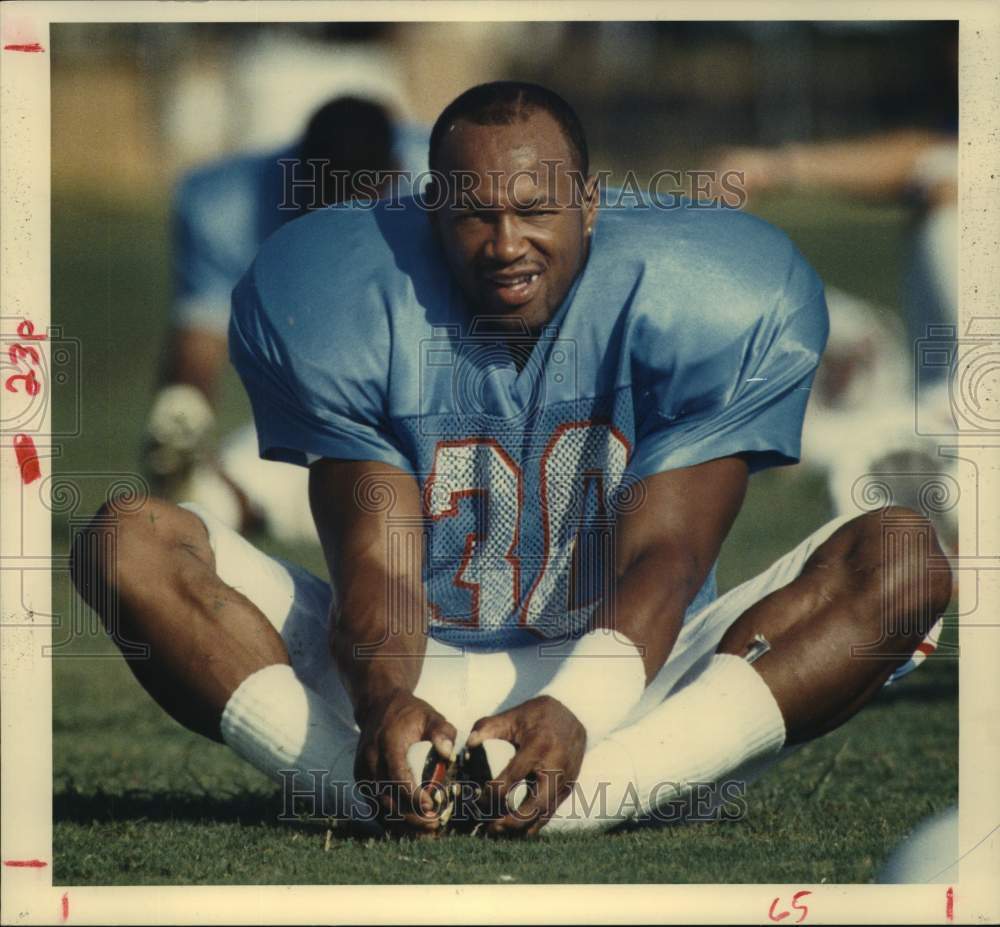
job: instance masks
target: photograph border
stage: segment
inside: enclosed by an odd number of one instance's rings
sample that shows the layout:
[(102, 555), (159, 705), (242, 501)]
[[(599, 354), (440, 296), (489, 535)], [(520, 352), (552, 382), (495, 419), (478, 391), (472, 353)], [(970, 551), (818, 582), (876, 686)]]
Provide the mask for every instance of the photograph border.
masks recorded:
[[(959, 609), (960, 683), (959, 692), (960, 880), (953, 885), (688, 885), (172, 886), (134, 887), (54, 886), (52, 832), (52, 665), (44, 650), (52, 638), (51, 572), (56, 568), (51, 549), (50, 515), (41, 495), (61, 450), (47, 405), (31, 432), (32, 448), (11, 431), (0, 431), (0, 667), (2, 779), (0, 790), (0, 912), (3, 924), (83, 923), (435, 923), (443, 921), (565, 923), (767, 923), (775, 898), (788, 903), (796, 891), (810, 891), (808, 923), (939, 923), (996, 922), (1000, 917), (1000, 789), (1000, 739), (995, 736), (1000, 707), (1000, 675), (997, 671), (1000, 603), (1000, 520), (987, 513), (1000, 511), (1000, 444), (997, 438), (956, 437), (954, 447), (968, 449), (978, 483), (960, 499), (960, 554), (956, 564), (961, 583), (972, 588), (973, 613)], [(1000, 334), (1000, 242), (1000, 179), (995, 168), (1000, 142), (1000, 6), (985, 0), (911, 3), (900, 0), (820, 2), (527, 2), (256, 2), (15, 2), (0, 7), (0, 112), (2, 168), (2, 263), (0, 267), (0, 335), (25, 335), (24, 319), (40, 334), (50, 328), (50, 27), (51, 22), (577, 20), (864, 20), (959, 20), (961, 281), (960, 333), (984, 323)], [(9, 394), (0, 390), (0, 424), (15, 420)]]

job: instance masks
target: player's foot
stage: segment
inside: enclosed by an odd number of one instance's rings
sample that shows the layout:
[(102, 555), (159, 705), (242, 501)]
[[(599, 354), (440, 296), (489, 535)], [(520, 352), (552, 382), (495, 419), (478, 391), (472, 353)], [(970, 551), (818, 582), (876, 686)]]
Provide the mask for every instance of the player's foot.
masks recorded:
[(429, 741), (421, 741), (412, 745), (408, 752), (408, 763), (412, 774), (420, 786), (429, 793), (433, 806), (433, 813), (437, 815), (441, 822), (440, 831), (446, 831), (454, 811), (456, 786), (455, 775), (458, 768), (458, 758), (450, 759), (439, 754)]
[(456, 782), (455, 796), (457, 811), (453, 816), (452, 831), (461, 833), (476, 834), (481, 832), (494, 814), (488, 809), (483, 809), (480, 803), (489, 782), (497, 777), (514, 753), (514, 746), (505, 741), (489, 740), (476, 747), (464, 748), (460, 752), (455, 778)]
[[(454, 761), (441, 757), (429, 742), (421, 742), (410, 748), (410, 769), (422, 786), (430, 792), (435, 812), (441, 820), (441, 833), (479, 834), (491, 818), (499, 816), (499, 812), (482, 806), (481, 801), (487, 786), (508, 764), (516, 751), (513, 745), (506, 741), (488, 738), (481, 746), (459, 750)], [(526, 795), (526, 786), (519, 782), (508, 797), (507, 807), (517, 807)]]

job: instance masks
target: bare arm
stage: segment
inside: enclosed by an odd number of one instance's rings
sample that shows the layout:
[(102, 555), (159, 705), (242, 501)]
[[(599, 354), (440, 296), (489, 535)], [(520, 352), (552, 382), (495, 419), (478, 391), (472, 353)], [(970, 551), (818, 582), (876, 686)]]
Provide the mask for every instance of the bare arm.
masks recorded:
[[(733, 148), (718, 152), (714, 168), (720, 175), (730, 170), (744, 173), (744, 185), (750, 194), (785, 188), (824, 188), (852, 195), (875, 198), (896, 198), (913, 179), (920, 156), (935, 146), (954, 142), (953, 137), (922, 129), (904, 129), (860, 138), (814, 143), (790, 143), (777, 148)], [(928, 190), (929, 197), (936, 201), (949, 191)]]
[(336, 596), (332, 626), (331, 653), (351, 698), (361, 733), (356, 770), (357, 777), (379, 783), (404, 783), (404, 792), (383, 794), (382, 809), (415, 829), (436, 829), (428, 794), (417, 791), (406, 761), (407, 749), (420, 740), (430, 740), (441, 755), (451, 755), (457, 730), (431, 706), (413, 695), (422, 667), (427, 644), (426, 603), (422, 579), (423, 532), (421, 500), (417, 481), (404, 471), (376, 462), (326, 460), (313, 463), (310, 472), (310, 500)]
[(623, 513), (617, 522), (615, 584), (607, 606), (596, 619), (596, 626), (615, 627), (642, 648), (648, 683), (665, 663), (680, 631), (684, 613), (700, 589), (743, 502), (748, 480), (748, 465), (739, 457), (729, 457), (655, 475), (644, 480), (645, 500), (634, 511)]
[[(418, 484), (413, 477), (393, 467), (370, 462), (323, 460), (313, 464), (310, 473), (310, 501), (338, 602), (331, 650), (358, 713), (363, 715), (367, 706), (398, 690), (413, 691), (418, 680), (426, 647), (425, 602), (421, 574), (422, 563), (421, 506)], [(391, 560), (389, 537), (405, 555)]]

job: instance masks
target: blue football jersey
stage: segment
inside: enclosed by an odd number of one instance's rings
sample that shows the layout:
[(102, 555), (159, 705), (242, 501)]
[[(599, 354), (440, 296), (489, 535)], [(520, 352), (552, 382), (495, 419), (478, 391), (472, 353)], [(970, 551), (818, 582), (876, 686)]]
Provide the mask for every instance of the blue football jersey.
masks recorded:
[[(613, 574), (615, 519), (622, 510), (642, 503), (642, 477), (735, 454), (746, 454), (752, 470), (797, 460), (804, 409), (829, 327), (821, 281), (783, 233), (746, 213), (707, 207), (601, 209), (585, 267), (539, 340), (514, 338), (509, 349), (470, 312), (448, 270), (425, 211), (409, 199), (402, 206), (322, 211), (290, 223), (268, 241), (235, 291), (229, 352), (251, 398), (263, 457), (306, 465), (319, 457), (381, 461), (413, 474), (421, 484), (429, 543), (424, 565), (432, 635), (451, 643), (499, 649), (582, 631)], [(715, 597), (714, 569), (687, 612), (693, 614)]]
[[(274, 151), (228, 157), (189, 172), (178, 185), (172, 202), (172, 271), (174, 290), (172, 317), (175, 325), (202, 328), (225, 334), (229, 316), (233, 287), (247, 270), (263, 242), (283, 224), (299, 215), (298, 209), (281, 208), (287, 197), (286, 169), (281, 163), (299, 157), (296, 144)], [(395, 186), (397, 195), (415, 192), (408, 183), (427, 173), (429, 130), (421, 126), (400, 123), (394, 129), (394, 153), (404, 175)], [(310, 176), (301, 169), (297, 169), (291, 177)]]

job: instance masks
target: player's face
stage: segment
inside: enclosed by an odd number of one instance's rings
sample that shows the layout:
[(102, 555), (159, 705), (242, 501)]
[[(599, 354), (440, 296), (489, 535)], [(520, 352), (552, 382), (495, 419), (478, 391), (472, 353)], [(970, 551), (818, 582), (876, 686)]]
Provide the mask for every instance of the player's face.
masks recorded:
[[(588, 201), (568, 143), (559, 125), (547, 112), (537, 111), (526, 120), (500, 126), (481, 126), (458, 120), (441, 148), (441, 169), (452, 181), (446, 205), (432, 215), (449, 265), (475, 312), (503, 317), (536, 331), (552, 318), (587, 259), (590, 232), (596, 218), (596, 195)], [(585, 188), (596, 193), (596, 185)]]

